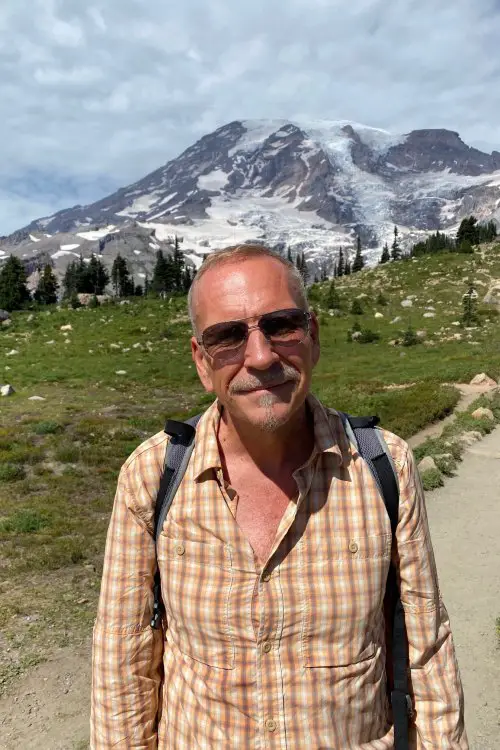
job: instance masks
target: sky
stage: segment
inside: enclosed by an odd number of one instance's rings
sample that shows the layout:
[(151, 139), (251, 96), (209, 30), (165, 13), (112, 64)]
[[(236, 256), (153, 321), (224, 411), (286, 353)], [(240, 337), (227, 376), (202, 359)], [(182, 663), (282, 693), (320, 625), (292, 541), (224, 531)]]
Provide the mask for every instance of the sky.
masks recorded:
[(232, 120), (267, 118), (349, 120), (403, 134), (417, 128), (446, 128), (458, 131), (465, 142), (488, 151), (500, 148), (500, 0), (268, 0), (185, 0), (176, 3), (154, 0), (0, 0), (0, 235), (9, 233), (36, 219), (72, 205), (90, 203), (148, 174), (176, 156), (203, 135)]

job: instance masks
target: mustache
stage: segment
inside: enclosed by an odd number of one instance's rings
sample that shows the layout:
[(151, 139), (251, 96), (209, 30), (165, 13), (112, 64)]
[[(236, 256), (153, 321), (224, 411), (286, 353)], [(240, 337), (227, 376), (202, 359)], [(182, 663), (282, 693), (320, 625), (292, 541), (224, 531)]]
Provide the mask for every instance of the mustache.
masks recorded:
[(272, 369), (262, 373), (257, 377), (247, 375), (238, 379), (231, 384), (228, 390), (231, 395), (249, 392), (261, 388), (271, 387), (280, 385), (286, 382), (291, 382), (298, 383), (300, 380), (300, 374), (292, 367), (288, 365), (284, 365), (277, 369)]

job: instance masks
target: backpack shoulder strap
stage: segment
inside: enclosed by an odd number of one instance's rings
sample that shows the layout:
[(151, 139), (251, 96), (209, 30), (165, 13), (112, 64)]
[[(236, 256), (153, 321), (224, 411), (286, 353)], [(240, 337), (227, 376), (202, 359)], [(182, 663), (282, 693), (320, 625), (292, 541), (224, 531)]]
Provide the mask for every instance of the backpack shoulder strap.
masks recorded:
[[(399, 517), (399, 485), (395, 468), (391, 455), (380, 430), (376, 427), (379, 421), (378, 417), (353, 417), (338, 411), (347, 435), (369, 467), (384, 501), (390, 520), (393, 538), (394, 539)], [(393, 687), (391, 694), (394, 728), (395, 750), (409, 750), (409, 719), (413, 713), (411, 697), (408, 686), (408, 672), (409, 656), (404, 614), (395, 568), (391, 563), (387, 581), (387, 592), (393, 604), (392, 621), (392, 653)]]
[(376, 416), (368, 417), (353, 417), (342, 412), (338, 412), (341, 418), (349, 438), (357, 448), (360, 454), (367, 463), (377, 484), (387, 510), (391, 525), (392, 533), (395, 534), (399, 516), (399, 485), (392, 457), (384, 440), (381, 431), (375, 428), (380, 419)]
[[(155, 505), (154, 534), (154, 542), (156, 548), (157, 540), (175, 495), (184, 475), (194, 447), (196, 431), (196, 427), (201, 415), (198, 415), (184, 422), (168, 420), (164, 430), (170, 437), (165, 454), (165, 461)], [(161, 599), (161, 586), (159, 566), (157, 564), (155, 573), (153, 590), (154, 594), (153, 611), (151, 627), (158, 629), (163, 610)]]

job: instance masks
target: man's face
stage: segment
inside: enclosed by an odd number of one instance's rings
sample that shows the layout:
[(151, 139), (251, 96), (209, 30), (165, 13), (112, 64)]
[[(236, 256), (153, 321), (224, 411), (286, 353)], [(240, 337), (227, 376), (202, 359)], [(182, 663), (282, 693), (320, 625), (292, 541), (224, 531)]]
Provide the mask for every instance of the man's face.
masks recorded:
[[(265, 431), (273, 431), (284, 425), (303, 404), (310, 387), (312, 371), (319, 357), (318, 327), (316, 317), (312, 315), (308, 334), (298, 343), (288, 347), (272, 345), (258, 327), (251, 330), (246, 341), (236, 355), (209, 357), (194, 336), (191, 341), (193, 358), (200, 378), (206, 390), (215, 393), (221, 403), (235, 420), (246, 422)], [(250, 327), (257, 324), (260, 316), (270, 312), (298, 307), (298, 302), (290, 291), (287, 268), (272, 258), (257, 257), (241, 261), (227, 262), (205, 273), (196, 290), (196, 318), (198, 339), (206, 328), (218, 323), (245, 319)]]

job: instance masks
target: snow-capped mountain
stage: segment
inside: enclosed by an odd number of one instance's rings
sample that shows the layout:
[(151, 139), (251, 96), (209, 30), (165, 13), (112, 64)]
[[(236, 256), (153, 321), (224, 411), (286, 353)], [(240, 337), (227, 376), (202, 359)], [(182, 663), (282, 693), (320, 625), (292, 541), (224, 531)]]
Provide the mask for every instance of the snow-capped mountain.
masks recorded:
[(96, 252), (111, 261), (118, 251), (130, 260), (136, 273), (142, 275), (151, 268), (157, 248), (166, 247), (175, 234), (182, 239), (185, 256), (197, 266), (205, 253), (222, 246), (252, 240), (304, 250), (310, 263), (336, 256), (339, 247), (352, 248), (359, 234), (368, 259), (376, 259), (385, 240), (390, 242), (394, 226), (398, 226), (404, 244), (409, 245), (436, 229), (454, 231), (463, 217), (473, 213), (481, 220), (496, 219), (500, 224), (500, 152), (488, 154), (467, 146), (457, 133), (445, 130), (417, 130), (403, 136), (348, 122), (235, 121), (202, 138), (180, 156), (134, 184), (88, 206), (77, 206), (37, 220), (0, 243), (0, 258), (13, 251), (25, 259), (49, 257), (59, 270), (72, 257)]

